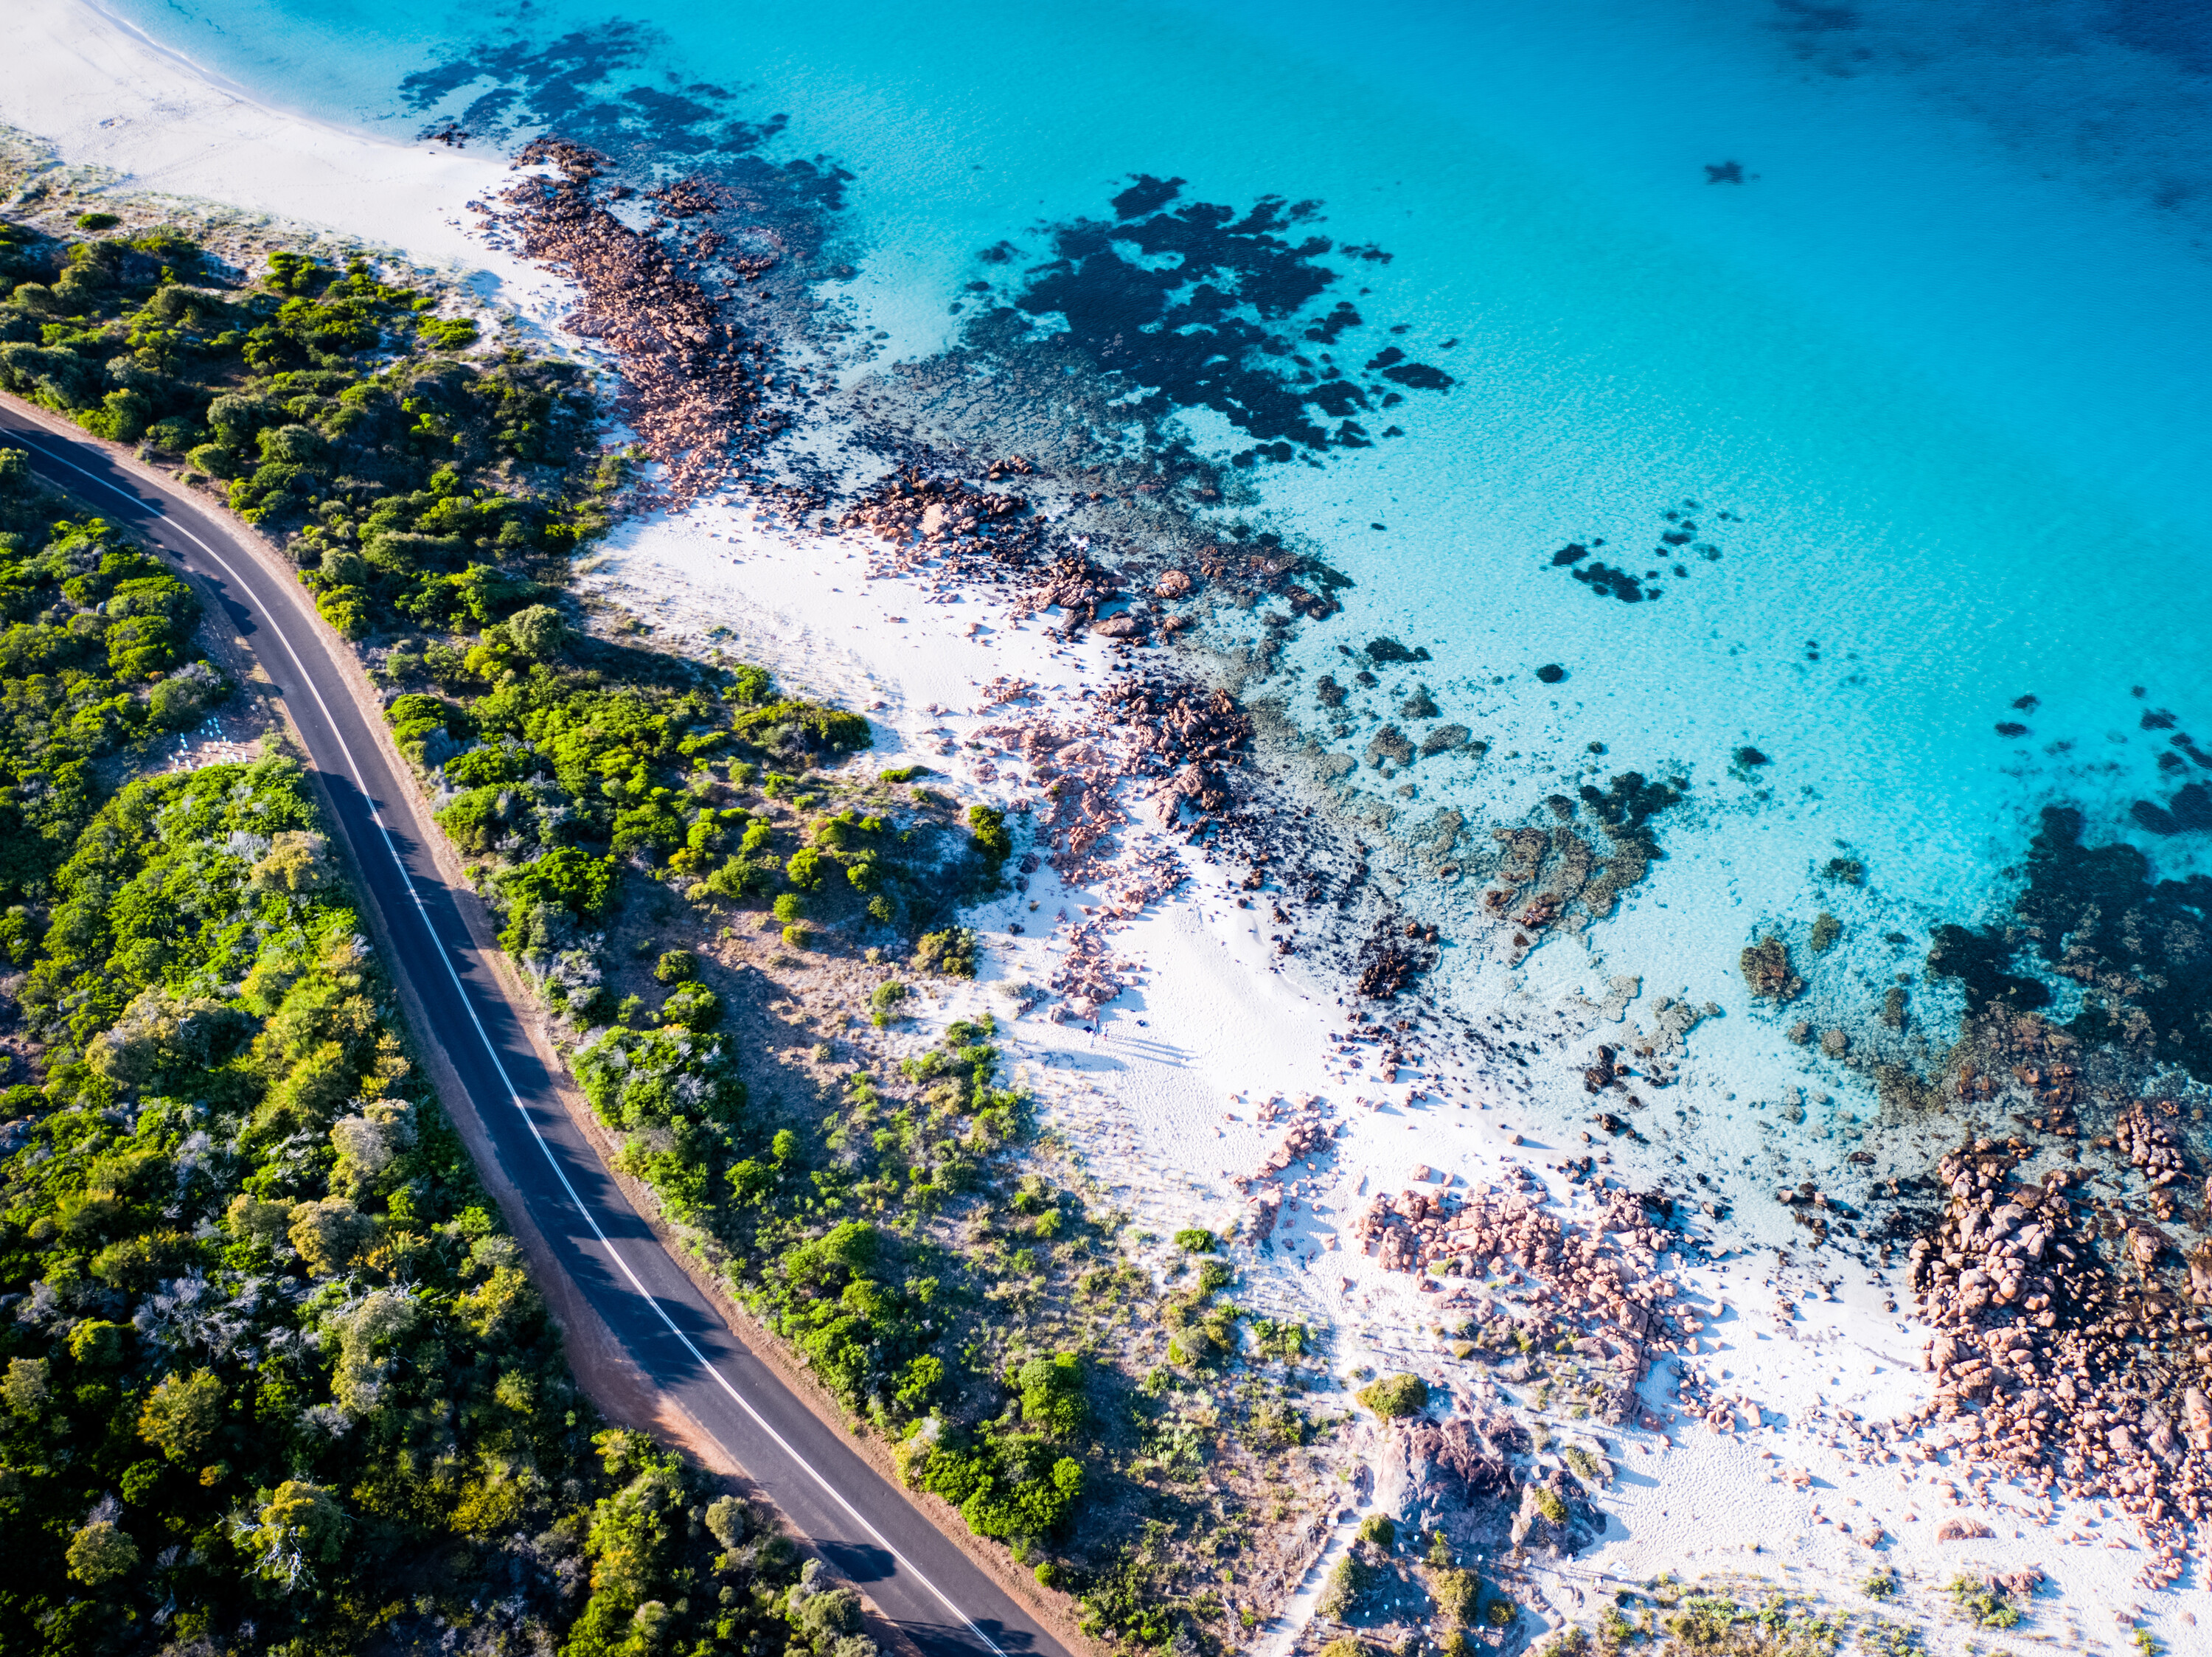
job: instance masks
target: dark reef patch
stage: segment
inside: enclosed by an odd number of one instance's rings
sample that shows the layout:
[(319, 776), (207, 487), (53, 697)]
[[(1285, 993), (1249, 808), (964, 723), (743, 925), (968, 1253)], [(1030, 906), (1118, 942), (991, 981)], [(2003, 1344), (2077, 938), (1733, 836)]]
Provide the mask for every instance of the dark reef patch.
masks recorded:
[(2188, 832), (2212, 830), (2212, 794), (2203, 784), (2191, 783), (2179, 789), (2163, 807), (2145, 799), (2133, 801), (2130, 815), (2140, 825), (2152, 832), (2168, 837)]
[(1936, 927), (1927, 958), (1928, 971), (1938, 977), (1957, 979), (1961, 982), (1970, 1014), (1978, 1016), (2001, 1006), (2021, 1011), (2045, 1007), (2051, 999), (2049, 989), (2038, 979), (2007, 971), (2014, 964), (2022, 941), (2016, 935), (1995, 929), (1976, 931), (1954, 923)]
[(400, 101), (409, 112), (423, 115), (481, 86), (462, 110), (433, 119), (424, 136), (456, 126), (501, 143), (550, 133), (650, 172), (672, 160), (714, 166), (719, 180), (738, 192), (732, 202), (756, 213), (776, 210), (833, 213), (843, 205), (843, 188), (855, 176), (820, 156), (776, 162), (763, 153), (788, 125), (781, 113), (757, 122), (738, 117), (732, 91), (708, 82), (684, 82), (653, 69), (672, 55), (665, 35), (645, 24), (614, 20), (567, 32), (548, 42), (527, 36), (483, 41), (402, 80)]
[(2032, 954), (2051, 975), (2075, 981), (2084, 992), (2081, 1009), (2066, 1027), (2079, 1040), (2120, 1045), (2139, 1061), (2178, 1063), (2202, 1081), (2212, 1077), (2212, 880), (2204, 875), (2153, 882), (2143, 852), (2123, 842), (2092, 847), (2081, 844), (2082, 816), (2072, 807), (2048, 807), (2026, 861), (2027, 887), (2016, 902), (2014, 926), (1977, 932), (1955, 925), (1938, 928), (1928, 961), (1930, 972), (1964, 982), (1971, 1009), (1978, 1013), (2001, 1002), (2021, 1009), (2049, 1004), (2048, 985), (2008, 970), (2022, 954)]
[(1378, 664), (1388, 664), (1430, 661), (1432, 658), (1427, 647), (1409, 648), (1394, 637), (1383, 637), (1370, 641), (1365, 652), (1370, 660)]
[[(1652, 551), (1660, 566), (1638, 572), (1591, 557), (1595, 550), (1607, 545), (1606, 537), (1595, 537), (1588, 542), (1571, 542), (1549, 555), (1548, 567), (1564, 570), (1596, 595), (1633, 604), (1662, 597), (1665, 588), (1655, 584), (1668, 573), (1677, 579), (1686, 579), (1692, 575), (1687, 558), (1715, 563), (1723, 556), (1720, 545), (1708, 539), (1699, 539), (1699, 527), (1692, 515), (1699, 510), (1697, 501), (1684, 501), (1662, 513), (1664, 527)], [(1725, 520), (1733, 515), (1724, 512), (1717, 515)]]
[[(1334, 244), (1315, 231), (1320, 204), (1269, 196), (1243, 210), (1216, 203), (1181, 201), (1183, 180), (1141, 174), (1111, 200), (1113, 218), (1080, 218), (1048, 228), (1050, 259), (1030, 269), (993, 311), (1047, 324), (1053, 347), (1086, 356), (1101, 374), (1136, 390), (1116, 407), (1155, 420), (1182, 408), (1212, 407), (1255, 442), (1235, 458), (1238, 466), (1285, 462), (1332, 448), (1367, 448), (1374, 441), (1353, 417), (1404, 399), (1390, 385), (1441, 393), (1454, 384), (1450, 376), (1389, 346), (1364, 364), (1364, 383), (1330, 352), (1345, 334), (1370, 326), (1346, 299), (1300, 330), (1309, 356), (1286, 331), (1342, 274), (1322, 261)], [(971, 338), (1000, 332), (988, 312), (971, 326)], [(1344, 249), (1345, 257), (1374, 257), (1373, 249)], [(987, 263), (1012, 262), (994, 247)]]
[(1631, 771), (1614, 776), (1603, 791), (1586, 783), (1577, 790), (1581, 800), (1616, 842), (1632, 839), (1650, 844), (1656, 856), (1656, 844), (1646, 828), (1651, 818), (1683, 801), (1689, 785), (1686, 778), (1678, 777), (1653, 783), (1639, 772)]

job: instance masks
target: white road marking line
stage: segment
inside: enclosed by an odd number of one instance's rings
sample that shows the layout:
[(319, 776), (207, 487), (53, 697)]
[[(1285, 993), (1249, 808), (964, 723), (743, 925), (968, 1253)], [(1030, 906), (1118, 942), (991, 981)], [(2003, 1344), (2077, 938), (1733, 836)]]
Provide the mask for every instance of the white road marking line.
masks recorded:
[[(472, 1002), (445, 941), (440, 936), (369, 793), (356, 761), (313, 679), (275, 616), (264, 613), (319, 707), (353, 775), (357, 789), (467, 1011), (492, 1065), (562, 1186), (604, 1249), (685, 1350), (769, 1437), (887, 1551), (900, 1569), (911, 1574), (996, 1657), (1009, 1656), (934, 1583), (904, 1556), (848, 1498), (789, 1443), (684, 1332), (607, 1237), (592, 1212), (584, 1204), (507, 1073)], [(228, 561), (183, 523), (169, 515), (156, 496), (155, 514), (213, 558), (242, 591), (251, 589)], [(60, 454), (37, 449), (17, 431), (7, 435), (140, 508), (144, 502)]]

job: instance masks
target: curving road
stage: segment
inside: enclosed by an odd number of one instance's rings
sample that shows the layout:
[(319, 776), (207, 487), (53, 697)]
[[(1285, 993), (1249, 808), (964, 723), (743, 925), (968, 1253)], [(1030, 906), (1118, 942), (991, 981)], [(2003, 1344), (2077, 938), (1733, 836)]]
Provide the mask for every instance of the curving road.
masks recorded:
[(929, 1657), (1066, 1657), (1064, 1648), (748, 1349), (659, 1242), (568, 1115), (512, 1002), (476, 945), (427, 845), (411, 784), (395, 773), (296, 582), (261, 565), (230, 526), (191, 496), (119, 465), (103, 447), (62, 435), (13, 401), (0, 401), (0, 440), (28, 451), (33, 472), (157, 547), (216, 591), (237, 632), (273, 682), (327, 788), (368, 897), (395, 947), (389, 970), (406, 984), (435, 1044), (469, 1094), (504, 1182), (523, 1200), (556, 1264), (644, 1376), (712, 1436), (811, 1544)]

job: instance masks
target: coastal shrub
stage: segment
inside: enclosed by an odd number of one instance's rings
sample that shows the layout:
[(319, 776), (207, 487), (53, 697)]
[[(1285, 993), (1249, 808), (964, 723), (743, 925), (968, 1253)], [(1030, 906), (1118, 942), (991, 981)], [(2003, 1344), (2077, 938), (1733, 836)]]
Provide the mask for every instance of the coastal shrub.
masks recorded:
[(988, 1425), (972, 1435), (945, 1433), (933, 1441), (911, 1444), (902, 1459), (902, 1472), (908, 1484), (941, 1496), (956, 1506), (975, 1534), (1027, 1546), (1064, 1534), (1086, 1481), (1082, 1463), (1071, 1456), (1056, 1454), (1048, 1440), (1003, 1433)]
[(722, 1008), (719, 996), (703, 985), (693, 982), (679, 984), (665, 1000), (660, 1010), (663, 1021), (698, 1033), (710, 1030), (721, 1020)]
[(476, 344), (481, 333), (477, 323), (471, 319), (442, 319), (425, 318), (418, 326), (418, 334), (425, 344), (434, 350), (459, 351)]
[(871, 746), (872, 734), (866, 716), (823, 704), (795, 701), (778, 701), (763, 706), (738, 709), (731, 717), (730, 728), (736, 740), (787, 762), (803, 762), (840, 756)]
[(887, 769), (878, 773), (878, 782), (887, 784), (897, 784), (910, 783), (919, 777), (932, 774), (928, 767), (918, 764)]
[(890, 980), (878, 986), (870, 996), (872, 1022), (878, 1027), (884, 1027), (898, 1014), (896, 1009), (908, 997), (909, 991), (907, 984), (896, 980)]
[(723, 692), (725, 698), (744, 707), (757, 707), (778, 699), (773, 677), (768, 669), (752, 664), (739, 664), (730, 669), (730, 682)]
[(204, 722), (213, 707), (229, 693), (229, 684), (206, 664), (195, 661), (157, 681), (148, 693), (147, 710), (149, 722), (161, 728), (173, 731), (189, 729)]
[(1395, 1547), (1395, 1526), (1392, 1520), (1384, 1514), (1372, 1514), (1362, 1520), (1356, 1532), (1360, 1539), (1387, 1553)]
[(575, 1054), (574, 1068), (580, 1087), (596, 1113), (609, 1127), (629, 1130), (665, 1126), (679, 1118), (729, 1125), (738, 1122), (746, 1096), (720, 1042), (679, 1028), (645, 1031), (611, 1028)]
[(1185, 1253), (1203, 1254), (1212, 1252), (1218, 1247), (1218, 1239), (1210, 1229), (1191, 1228), (1177, 1231), (1173, 1239), (1176, 1247)]
[(1328, 1571), (1316, 1604), (1316, 1614), (1329, 1620), (1342, 1621), (1353, 1615), (1381, 1573), (1363, 1557), (1357, 1546), (1348, 1550)]
[(1603, 1456), (1579, 1445), (1569, 1445), (1565, 1448), (1564, 1458), (1571, 1470), (1579, 1477), (1590, 1483), (1610, 1484), (1614, 1471), (1611, 1463)]
[(1946, 1589), (1963, 1612), (1983, 1627), (2002, 1629), (2018, 1626), (2023, 1617), (1999, 1587), (1987, 1580), (1960, 1576), (1946, 1585)]
[(1354, 1394), (1361, 1404), (1385, 1420), (1403, 1418), (1418, 1415), (1426, 1409), (1430, 1398), (1427, 1384), (1418, 1375), (1402, 1373), (1376, 1380)]
[(1012, 842), (1006, 825), (1006, 813), (1000, 808), (977, 804), (969, 807), (968, 819), (975, 841), (983, 854), (988, 866), (994, 874), (1012, 853)]
[(1461, 1626), (1474, 1626), (1480, 1593), (1479, 1578), (1471, 1571), (1449, 1569), (1433, 1571), (1429, 1579), (1431, 1594), (1439, 1612)]
[(1075, 1353), (1064, 1352), (1048, 1358), (1031, 1358), (1021, 1366), (1012, 1378), (1020, 1395), (1023, 1420), (1026, 1424), (1061, 1440), (1072, 1437), (1088, 1422), (1090, 1410), (1086, 1389), (1086, 1361)]
[(956, 928), (925, 935), (917, 941), (914, 961), (918, 971), (972, 979), (976, 972), (977, 935), (972, 929)]
[(679, 949), (662, 952), (656, 961), (653, 974), (656, 982), (665, 986), (691, 979), (696, 974), (696, 958), (690, 951)]

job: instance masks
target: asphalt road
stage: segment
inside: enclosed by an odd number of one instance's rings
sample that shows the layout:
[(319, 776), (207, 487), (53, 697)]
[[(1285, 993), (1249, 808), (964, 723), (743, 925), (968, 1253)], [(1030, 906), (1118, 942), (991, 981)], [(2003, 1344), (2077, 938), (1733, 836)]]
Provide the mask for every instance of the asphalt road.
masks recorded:
[(34, 473), (88, 503), (206, 582), (279, 692), (326, 785), (367, 893), (397, 947), (388, 969), (410, 983), (431, 1027), (417, 1033), (441, 1047), (472, 1099), (506, 1182), (521, 1195), (557, 1264), (644, 1374), (714, 1438), (799, 1532), (931, 1657), (1066, 1657), (1060, 1644), (747, 1349), (660, 1245), (568, 1117), (500, 982), (477, 950), (423, 840), (411, 785), (394, 774), (293, 580), (263, 569), (226, 522), (179, 489), (163, 487), (115, 463), (101, 447), (58, 436), (17, 407), (0, 401), (0, 440), (29, 451)]

